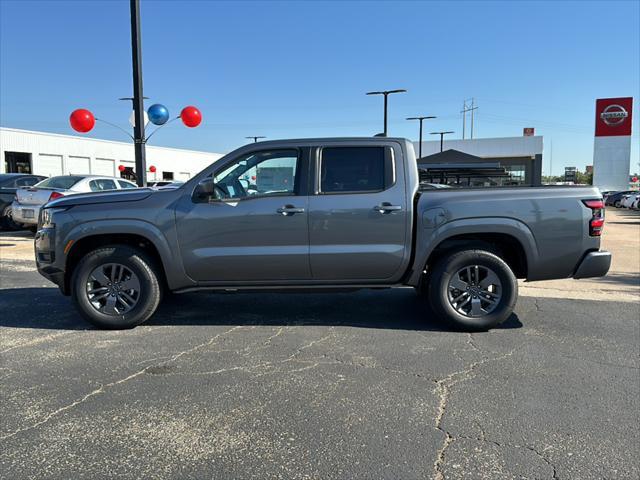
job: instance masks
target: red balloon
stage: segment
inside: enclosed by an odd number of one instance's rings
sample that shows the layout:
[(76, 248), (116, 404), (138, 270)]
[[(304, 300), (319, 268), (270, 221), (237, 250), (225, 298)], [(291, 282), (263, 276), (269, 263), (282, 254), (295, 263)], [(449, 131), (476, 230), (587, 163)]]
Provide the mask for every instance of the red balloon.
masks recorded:
[(95, 124), (95, 118), (93, 114), (88, 110), (84, 109), (76, 109), (71, 113), (70, 118), (70, 123), (72, 128), (77, 131), (83, 133), (90, 132), (88, 131), (92, 130)]
[(196, 107), (192, 106), (188, 106), (183, 108), (181, 112), (180, 117), (184, 125), (191, 128), (197, 127), (201, 123), (202, 119), (202, 115), (200, 111)]
[(156, 167), (152, 165), (152, 166), (149, 167), (149, 171), (152, 173), (155, 173), (157, 169), (156, 168)]
[(120, 172), (124, 172), (126, 168), (124, 165), (119, 165), (118, 169)]

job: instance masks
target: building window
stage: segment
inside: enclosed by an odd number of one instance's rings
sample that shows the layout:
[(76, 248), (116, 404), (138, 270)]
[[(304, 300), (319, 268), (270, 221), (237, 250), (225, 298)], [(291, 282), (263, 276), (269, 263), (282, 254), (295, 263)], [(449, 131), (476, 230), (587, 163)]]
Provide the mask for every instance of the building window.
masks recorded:
[(524, 164), (520, 164), (518, 165), (505, 165), (504, 167), (506, 171), (509, 175), (509, 178), (504, 178), (502, 185), (524, 185), (526, 180), (525, 177), (526, 169)]
[(162, 178), (163, 180), (172, 181), (174, 180), (174, 172), (163, 171), (162, 174)]
[(5, 151), (5, 173), (14, 173), (31, 174), (32, 172), (31, 157), (30, 153), (17, 152), (13, 152)]
[(124, 179), (136, 182), (136, 178), (133, 167), (124, 167), (124, 170), (120, 172), (120, 177)]

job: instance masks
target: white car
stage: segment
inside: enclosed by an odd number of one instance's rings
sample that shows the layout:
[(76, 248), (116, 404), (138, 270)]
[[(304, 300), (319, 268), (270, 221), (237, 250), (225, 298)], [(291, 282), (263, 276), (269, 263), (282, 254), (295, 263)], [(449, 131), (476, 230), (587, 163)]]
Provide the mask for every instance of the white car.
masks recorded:
[(628, 208), (633, 209), (640, 209), (640, 194), (635, 194), (637, 195), (631, 195), (631, 202)]
[(40, 207), (50, 201), (63, 196), (79, 193), (100, 192), (137, 188), (136, 184), (122, 178), (85, 175), (68, 175), (51, 177), (44, 180), (31, 187), (18, 189), (12, 207), (13, 222), (33, 227), (37, 225)]
[(635, 194), (626, 194), (628, 195), (624, 195), (619, 205), (623, 208), (630, 208), (637, 195)]

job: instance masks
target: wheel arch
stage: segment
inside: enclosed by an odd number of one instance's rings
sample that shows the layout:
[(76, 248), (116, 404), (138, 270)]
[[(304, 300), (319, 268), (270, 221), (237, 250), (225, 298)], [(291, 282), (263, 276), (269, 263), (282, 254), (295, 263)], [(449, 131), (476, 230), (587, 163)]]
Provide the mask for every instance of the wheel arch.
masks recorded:
[(167, 273), (160, 252), (155, 244), (145, 236), (133, 233), (104, 233), (85, 236), (73, 242), (66, 256), (65, 262), (64, 293), (69, 295), (70, 289), (70, 282), (74, 271), (80, 260), (89, 252), (102, 247), (120, 245), (124, 245), (136, 248), (147, 254), (156, 268), (162, 284), (164, 288), (168, 288), (167, 278)]
[[(193, 286), (194, 282), (187, 277), (182, 266), (181, 259), (177, 248), (170, 248), (170, 240), (156, 226), (144, 221), (128, 221), (124, 223), (118, 220), (103, 220), (80, 223), (74, 227), (61, 238), (60, 248), (64, 248), (64, 266), (65, 276), (63, 290), (65, 294), (69, 293), (69, 282), (74, 268), (82, 255), (92, 249), (111, 244), (121, 244), (133, 246), (143, 249), (157, 264), (164, 286), (171, 290)], [(174, 233), (170, 228), (168, 235), (170, 237)]]
[(442, 255), (466, 249), (481, 248), (492, 252), (503, 258), (513, 271), (517, 278), (527, 278), (535, 267), (537, 263), (538, 255), (535, 239), (532, 233), (524, 223), (513, 219), (501, 218), (478, 218), (460, 220), (447, 223), (436, 229), (424, 229), (424, 234), (418, 237), (418, 245), (428, 245), (416, 257), (415, 268), (408, 284), (417, 286), (421, 284), (424, 275)]

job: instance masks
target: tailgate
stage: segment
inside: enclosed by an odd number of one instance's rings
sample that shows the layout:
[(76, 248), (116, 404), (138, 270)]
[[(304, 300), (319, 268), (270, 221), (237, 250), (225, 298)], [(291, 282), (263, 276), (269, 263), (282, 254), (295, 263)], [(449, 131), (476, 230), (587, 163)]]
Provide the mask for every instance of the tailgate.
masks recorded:
[(19, 204), (24, 205), (42, 205), (47, 203), (52, 193), (56, 191), (64, 195), (66, 191), (57, 189), (45, 188), (30, 187), (26, 188), (21, 188), (16, 191), (16, 197)]

